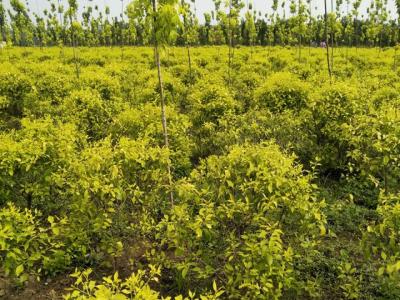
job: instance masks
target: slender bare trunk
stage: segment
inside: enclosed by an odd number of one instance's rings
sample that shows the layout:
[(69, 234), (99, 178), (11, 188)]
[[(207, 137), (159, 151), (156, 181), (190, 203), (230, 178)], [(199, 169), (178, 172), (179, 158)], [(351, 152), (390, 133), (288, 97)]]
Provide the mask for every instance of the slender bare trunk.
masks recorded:
[(76, 45), (75, 30), (74, 31), (72, 16), (70, 16), (71, 34), (71, 40), (73, 49), (73, 53), (75, 68), (76, 76), (78, 80), (80, 77), (80, 72), (79, 68), (78, 57), (76, 49)]
[(356, 49), (356, 53), (358, 53), (359, 43), (358, 31), (357, 20), (357, 16), (354, 21), (355, 23), (354, 22), (355, 33), (354, 31), (355, 39)]
[(388, 172), (387, 168), (388, 170), (388, 165), (385, 165), (383, 169), (384, 185), (384, 191), (385, 195), (388, 195), (389, 194), (388, 179), (387, 172)]
[(324, 0), (325, 16), (325, 39), (326, 53), (328, 68), (329, 75), (331, 82), (332, 80), (332, 75), (330, 61), (329, 47), (328, 30), (328, 22), (327, 5), (327, 0)]
[(64, 48), (63, 48), (65, 44), (65, 39), (64, 22), (62, 17), (61, 8), (61, 0), (58, 0), (58, 10), (59, 14), (60, 30), (60, 34), (59, 38), (61, 42), (61, 56), (64, 57)]
[(187, 44), (187, 51), (188, 59), (189, 69), (189, 73), (190, 81), (192, 81), (192, 68), (191, 57), (190, 46), (191, 45)]
[[(165, 148), (169, 149), (169, 142), (166, 113), (165, 100), (164, 89), (162, 75), (160, 58), (158, 40), (157, 42), (155, 25), (157, 22), (156, 18), (157, 6), (157, 0), (152, 0), (153, 9), (154, 17), (153, 21), (154, 21), (153, 27), (154, 33), (154, 46), (155, 56), (158, 74), (159, 88), (160, 92), (161, 106), (161, 112), (162, 124), (164, 140), (164, 144)], [(167, 164), (168, 182), (170, 190), (169, 196), (170, 196), (171, 205), (175, 204), (174, 203), (174, 197), (172, 189), (172, 180), (171, 167), (170, 163)]]
[(121, 44), (121, 61), (125, 60), (124, 59), (124, 16), (123, 18), (124, 12), (123, 13), (124, 8), (124, 2), (125, 1), (121, 0)]
[(331, 33), (331, 71), (333, 71), (334, 67), (334, 26), (335, 26), (333, 17), (334, 9), (333, 4), (333, 0), (331, 0), (331, 10), (332, 16)]
[(0, 26), (0, 42), (2, 42), (6, 41), (5, 30), (4, 31), (4, 26)]
[(63, 26), (62, 16), (61, 9), (61, 0), (58, 0), (58, 8), (59, 18), (60, 26)]
[(188, 29), (186, 28), (187, 20), (185, 15), (184, 18), (184, 26), (186, 40), (186, 44), (188, 60), (189, 69), (189, 73), (190, 83), (192, 80), (192, 65), (191, 60), (190, 45), (189, 40)]
[(229, 9), (228, 28), (228, 34), (229, 44), (228, 63), (228, 79), (229, 87), (231, 84), (231, 67), (233, 58), (232, 55), (232, 32), (231, 23), (232, 5), (232, 0), (230, 0), (229, 3)]
[(301, 4), (300, 0), (298, 0), (298, 8), (299, 26), (299, 34), (298, 39), (299, 37), (298, 50), (298, 58), (300, 64), (301, 58), (301, 52), (302, 40), (301, 29), (302, 21), (300, 13), (301, 9)]
[[(310, 0), (309, 5), (309, 32), (312, 33), (312, 3)], [(309, 38), (309, 56), (311, 56), (312, 39), (312, 35), (310, 33)]]

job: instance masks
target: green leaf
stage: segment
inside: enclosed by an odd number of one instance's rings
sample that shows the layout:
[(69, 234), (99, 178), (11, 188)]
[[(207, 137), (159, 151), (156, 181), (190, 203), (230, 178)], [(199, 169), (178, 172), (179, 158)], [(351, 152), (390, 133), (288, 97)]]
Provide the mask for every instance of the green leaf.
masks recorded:
[(48, 218), (47, 219), (50, 224), (53, 224), (54, 222), (54, 217), (52, 216), (48, 216)]
[(54, 227), (53, 226), (52, 231), (55, 236), (58, 236), (60, 233), (60, 229), (58, 227)]
[(203, 232), (201, 228), (197, 228), (195, 229), (196, 235), (199, 239), (200, 238), (202, 237)]
[(78, 298), (80, 296), (80, 292), (78, 290), (74, 290), (71, 294), (71, 297), (74, 298)]
[(185, 279), (187, 275), (188, 271), (188, 267), (184, 267), (182, 270), (182, 278)]
[(388, 156), (384, 156), (383, 160), (383, 164), (386, 165), (389, 163), (390, 159)]
[(22, 265), (18, 265), (15, 271), (16, 276), (19, 277), (24, 270), (24, 266), (21, 264)]
[(118, 167), (114, 165), (113, 167), (112, 165), (111, 176), (112, 179), (116, 179), (118, 177), (119, 171)]

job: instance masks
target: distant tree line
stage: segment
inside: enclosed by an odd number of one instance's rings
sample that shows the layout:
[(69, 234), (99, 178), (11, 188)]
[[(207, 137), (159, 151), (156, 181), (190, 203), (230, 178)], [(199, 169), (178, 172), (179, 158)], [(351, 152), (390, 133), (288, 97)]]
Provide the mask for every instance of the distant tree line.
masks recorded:
[[(318, 0), (274, 0), (265, 14), (255, 10), (252, 4), (245, 5), (242, 0), (232, 0), (226, 1), (214, 0), (214, 10), (204, 14), (204, 23), (200, 23), (195, 12), (196, 8), (195, 0), (182, 0), (178, 3), (181, 14), (177, 30), (178, 34), (174, 37), (175, 45), (181, 46), (188, 45), (251, 45), (318, 45), (325, 40), (326, 23), (330, 42), (336, 46), (393, 46), (400, 42), (400, 0), (396, 0), (396, 20), (388, 9), (388, 0), (372, 0), (366, 12), (363, 16), (360, 10), (362, 2), (368, 0), (329, 0), (327, 16), (315, 13)], [(51, 7), (39, 15), (31, 12), (27, 4), (19, 0), (10, 0), (10, 9), (6, 10), (3, 0), (0, 0), (0, 25), (1, 39), (16, 46), (100, 46), (151, 45), (152, 36), (145, 18), (136, 13), (134, 2), (129, 3), (119, 16), (111, 16), (109, 6), (102, 10), (96, 5), (84, 7), (78, 17), (78, 4), (76, 0), (68, 0), (68, 7), (64, 7), (60, 0), (48, 0)], [(287, 6), (291, 7), (289, 13), (277, 13)]]

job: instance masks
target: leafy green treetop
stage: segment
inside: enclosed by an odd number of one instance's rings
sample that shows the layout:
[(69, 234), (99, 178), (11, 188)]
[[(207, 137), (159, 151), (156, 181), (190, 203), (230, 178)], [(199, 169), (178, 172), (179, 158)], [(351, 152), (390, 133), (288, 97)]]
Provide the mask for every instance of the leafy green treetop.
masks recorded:
[(25, 6), (21, 1), (17, 0), (10, 0), (10, 4), (15, 14), (13, 14), (8, 10), (11, 21), (11, 25), (13, 34), (13, 40), (14, 44), (18, 44), (21, 46), (27, 46), (32, 44), (33, 40), (33, 25), (29, 17), (28, 11)]
[(6, 17), (4, 5), (2, 0), (0, 0), (0, 41), (5, 41), (6, 39), (5, 29), (6, 25)]

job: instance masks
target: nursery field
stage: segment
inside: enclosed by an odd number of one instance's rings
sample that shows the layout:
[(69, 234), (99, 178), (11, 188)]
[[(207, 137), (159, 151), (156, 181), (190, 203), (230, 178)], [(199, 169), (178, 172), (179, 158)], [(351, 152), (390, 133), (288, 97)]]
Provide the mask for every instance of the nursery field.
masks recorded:
[[(187, 48), (167, 47), (161, 50), (162, 91), (152, 47), (80, 48), (5, 48), (0, 51), (0, 298), (9, 299), (285, 299), (400, 299), (400, 67), (400, 56), (395, 49), (335, 48), (329, 75), (326, 48), (288, 47), (214, 47), (191, 47), (189, 64)], [(161, 102), (160, 91), (166, 97)]]

